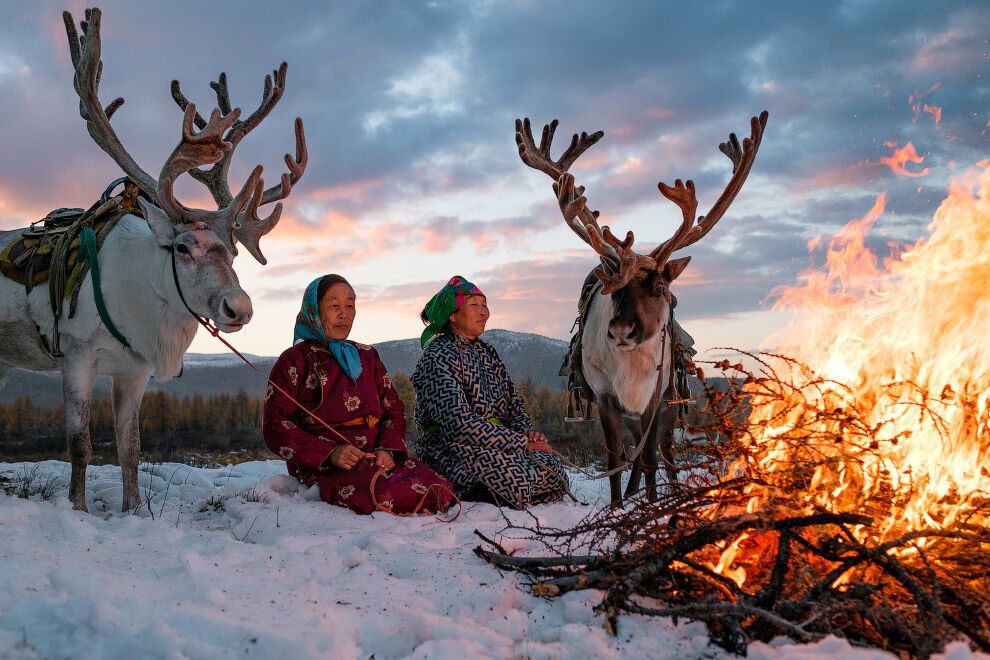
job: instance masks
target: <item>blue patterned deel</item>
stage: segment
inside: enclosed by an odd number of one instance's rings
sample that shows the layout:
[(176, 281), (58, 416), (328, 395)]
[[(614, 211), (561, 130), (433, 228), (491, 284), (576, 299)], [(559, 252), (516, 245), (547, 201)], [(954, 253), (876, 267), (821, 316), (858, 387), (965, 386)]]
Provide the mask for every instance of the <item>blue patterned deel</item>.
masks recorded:
[(425, 463), (450, 481), (460, 496), (482, 484), (498, 499), (518, 509), (533, 503), (559, 500), (567, 490), (568, 480), (557, 456), (548, 452), (528, 450), (526, 432), (531, 429), (531, 421), (523, 400), (516, 390), (502, 361), (493, 347), (480, 339), (470, 340), (453, 333), (443, 333), (428, 346), (419, 361), (412, 378), (417, 397), (415, 413), (417, 425), (422, 435), (416, 444), (417, 455)]

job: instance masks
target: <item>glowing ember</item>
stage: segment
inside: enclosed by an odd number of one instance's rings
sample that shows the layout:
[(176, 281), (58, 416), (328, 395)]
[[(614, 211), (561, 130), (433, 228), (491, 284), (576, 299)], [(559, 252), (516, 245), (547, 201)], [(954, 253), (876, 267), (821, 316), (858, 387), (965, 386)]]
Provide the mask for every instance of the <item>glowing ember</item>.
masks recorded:
[[(908, 162), (916, 164), (920, 164), (924, 162), (924, 157), (919, 155), (911, 142), (908, 142), (903, 148), (897, 149), (889, 156), (880, 158), (880, 162), (890, 167), (894, 173), (910, 177), (921, 177), (929, 174), (929, 168), (926, 167), (917, 172), (912, 172), (905, 169)], [(887, 142), (885, 146), (896, 147), (897, 142)]]
[(933, 104), (923, 103), (922, 99), (936, 90), (942, 85), (936, 82), (928, 91), (923, 94), (916, 92), (909, 96), (909, 104), (914, 114), (913, 121), (918, 122), (922, 112), (932, 115), (935, 121), (935, 125), (938, 126), (940, 122), (942, 113), (942, 108)]
[(763, 428), (761, 436), (753, 438), (763, 468), (784, 470), (795, 462), (793, 445), (783, 441), (799, 421), (806, 429), (809, 416), (819, 415), (822, 425), (835, 424), (844, 409), (858, 411), (866, 423), (862, 434), (849, 433), (841, 443), (816, 444), (812, 434), (804, 451), (839, 460), (818, 465), (807, 491), (793, 495), (805, 505), (832, 511), (877, 511), (877, 500), (888, 517), (874, 529), (882, 537), (924, 527), (944, 528), (965, 522), (978, 525), (986, 521), (972, 519), (973, 502), (990, 492), (990, 344), (987, 340), (990, 311), (990, 167), (955, 185), (936, 213), (928, 236), (878, 268), (876, 257), (864, 245), (866, 233), (883, 211), (886, 196), (881, 195), (868, 215), (847, 225), (827, 244), (827, 270), (804, 272), (804, 285), (779, 289), (777, 307), (794, 309), (795, 319), (779, 340), (779, 353), (797, 357), (815, 373), (791, 373), (798, 387), (816, 375), (835, 382), (805, 392), (782, 413), (781, 403), (763, 407), (757, 396), (749, 421)]

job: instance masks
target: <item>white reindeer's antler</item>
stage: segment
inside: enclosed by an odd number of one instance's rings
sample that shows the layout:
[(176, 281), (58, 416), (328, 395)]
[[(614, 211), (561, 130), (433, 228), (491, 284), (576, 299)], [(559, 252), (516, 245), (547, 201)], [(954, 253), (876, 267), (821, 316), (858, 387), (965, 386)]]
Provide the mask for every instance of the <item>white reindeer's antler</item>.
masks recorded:
[[(239, 142), (269, 114), (283, 94), (287, 67), (284, 63), (266, 79), (262, 102), (254, 112), (242, 121), (239, 109), (231, 107), (224, 73), (211, 85), (216, 93), (218, 106), (206, 121), (183, 95), (176, 80), (172, 82), (172, 96), (184, 112), (181, 140), (164, 165), (157, 180), (143, 170), (124, 148), (110, 123), (113, 113), (124, 104), (123, 98), (117, 98), (104, 108), (97, 95), (102, 71), (100, 28), (101, 12), (94, 8), (86, 10), (80, 36), (69, 11), (63, 14), (72, 62), (75, 70), (74, 86), (80, 99), (80, 112), (93, 139), (144, 192), (177, 223), (204, 222), (214, 230), (232, 253), (237, 255), (236, 242), (240, 241), (260, 263), (267, 263), (259, 247), (260, 238), (272, 230), (280, 218), (282, 206), (279, 202), (266, 218), (258, 218), (259, 206), (285, 199), (304, 174), (308, 158), (302, 119), (295, 119), (296, 154), (284, 156), (288, 172), (283, 173), (278, 184), (266, 190), (261, 175), (261, 165), (257, 166), (236, 196), (231, 194), (227, 180), (232, 155)], [(187, 208), (175, 198), (174, 183), (176, 178), (187, 172), (210, 190), (218, 207), (216, 211)], [(201, 168), (212, 164), (208, 171)]]

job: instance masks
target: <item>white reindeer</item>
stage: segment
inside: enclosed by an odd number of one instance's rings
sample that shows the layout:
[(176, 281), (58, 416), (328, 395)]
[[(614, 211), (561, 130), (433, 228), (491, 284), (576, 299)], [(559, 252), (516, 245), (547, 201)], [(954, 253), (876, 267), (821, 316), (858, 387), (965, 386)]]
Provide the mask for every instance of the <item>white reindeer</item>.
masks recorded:
[(574, 178), (568, 171), (577, 158), (604, 136), (603, 132), (576, 134), (558, 162), (551, 159), (550, 148), (558, 120), (544, 127), (539, 149), (535, 143), (528, 119), (516, 121), (516, 139), (522, 161), (550, 176), (566, 224), (600, 256), (600, 263), (586, 283), (598, 280), (584, 316), (580, 366), (594, 401), (598, 402), (605, 441), (612, 503), (619, 504), (622, 498), (619, 465), (623, 454), (621, 437), (624, 415), (638, 416), (640, 422), (629, 427), (635, 437), (646, 436), (642, 451), (635, 457), (625, 493), (626, 498), (638, 490), (641, 475), (645, 472), (648, 497), (656, 498), (657, 450), (661, 453), (670, 488), (677, 487), (677, 473), (673, 453), (673, 431), (676, 409), (667, 401), (671, 384), (675, 337), (670, 324), (672, 296), (669, 285), (687, 267), (690, 257), (671, 259), (672, 253), (697, 242), (712, 229), (738, 194), (754, 162), (768, 117), (766, 112), (751, 119), (751, 136), (740, 145), (734, 133), (718, 148), (733, 161), (733, 175), (708, 215), (695, 217), (698, 205), (693, 182), (676, 180), (674, 187), (659, 182), (659, 191), (682, 210), (682, 223), (673, 236), (646, 255), (633, 252), (633, 231), (621, 241), (598, 223), (599, 212), (587, 209), (584, 187), (575, 187)]
[[(205, 122), (173, 83), (173, 97), (184, 110), (181, 141), (166, 161), (157, 180), (142, 170), (125, 150), (110, 124), (110, 116), (124, 102), (120, 97), (104, 108), (97, 95), (102, 70), (99, 9), (87, 10), (80, 40), (70, 13), (63, 13), (75, 75), (74, 84), (90, 135), (153, 203), (140, 202), (144, 217), (125, 215), (107, 237), (98, 255), (103, 294), (110, 319), (129, 343), (129, 348), (113, 337), (98, 317), (90, 271), (82, 285), (74, 318), (63, 318), (58, 330), (63, 356), (50, 355), (38, 332), (54, 323), (46, 286), (38, 286), (26, 295), (24, 286), (0, 276), (0, 388), (13, 368), (61, 372), (67, 435), (72, 467), (69, 496), (75, 508), (86, 511), (86, 469), (91, 456), (89, 425), (91, 390), (97, 374), (112, 377), (116, 437), (123, 484), (122, 511), (135, 510), (141, 503), (138, 487), (139, 409), (146, 383), (152, 373), (158, 378), (176, 377), (203, 316), (225, 332), (235, 332), (252, 319), (252, 301), (241, 288), (232, 265), (238, 240), (263, 264), (258, 240), (278, 223), (281, 211), (280, 201), (266, 219), (257, 216), (259, 206), (285, 198), (304, 172), (307, 156), (301, 120), (296, 120), (296, 158), (285, 155), (289, 170), (278, 185), (265, 190), (259, 165), (236, 196), (231, 195), (226, 182), (227, 169), (236, 143), (269, 113), (283, 92), (286, 64), (266, 80), (264, 97), (257, 111), (241, 122), (239, 109), (230, 109), (224, 73), (214, 85), (219, 106)], [(206, 184), (221, 208), (216, 211), (187, 208), (174, 198), (174, 179), (187, 172)], [(0, 233), (0, 249), (18, 237), (23, 230)], [(209, 171), (198, 167), (213, 164)]]

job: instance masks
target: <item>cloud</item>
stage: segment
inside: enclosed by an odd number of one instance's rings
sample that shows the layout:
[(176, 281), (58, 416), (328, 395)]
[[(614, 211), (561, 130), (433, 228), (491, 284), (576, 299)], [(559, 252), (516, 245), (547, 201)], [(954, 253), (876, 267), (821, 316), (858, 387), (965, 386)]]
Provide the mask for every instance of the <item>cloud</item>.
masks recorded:
[[(290, 283), (329, 267), (357, 269), (373, 289), (439, 271), (437, 264), (466, 259), (495, 285), (507, 321), (557, 337), (570, 323), (572, 297), (596, 258), (584, 247), (565, 258), (545, 255), (548, 244), (580, 245), (563, 227), (547, 178), (520, 163), (512, 135), (515, 117), (531, 116), (536, 130), (555, 116), (561, 121), (553, 156), (560, 156), (572, 132), (604, 130), (607, 136), (581, 157), (572, 170), (606, 225), (635, 231), (643, 246), (671, 234), (680, 212), (657, 193), (656, 182), (692, 178), (697, 186), (700, 212), (707, 212), (730, 178), (728, 161), (716, 149), (732, 130), (745, 137), (748, 118), (766, 107), (771, 115), (763, 145), (744, 189), (712, 234), (688, 251), (693, 263), (677, 284), (683, 318), (706, 319), (754, 312), (769, 289), (794, 277), (807, 263), (806, 242), (862, 215), (881, 191), (889, 194), (888, 212), (876, 226), (877, 241), (918, 239), (954, 173), (986, 156), (990, 138), (987, 128), (984, 25), (990, 23), (990, 10), (975, 0), (907, 5), (880, 2), (626, 3), (615, 6), (584, 0), (566, 4), (500, 1), (481, 3), (344, 3), (326, 7), (303, 3), (240, 2), (235, 13), (225, 3), (138, 3), (104, 0), (102, 99), (127, 98), (112, 122), (122, 142), (140, 165), (155, 175), (179, 138), (180, 113), (168, 93), (168, 82), (177, 77), (188, 97), (207, 110), (216, 100), (208, 84), (226, 70), (233, 102), (248, 112), (257, 107), (263, 77), (285, 59), (290, 63), (285, 95), (270, 115), (239, 145), (230, 174), (235, 189), (257, 162), (273, 182), (292, 143), (292, 120), (303, 116), (311, 159), (305, 176), (286, 203), (281, 225), (263, 240), (271, 265), (259, 271), (263, 298), (277, 299)], [(79, 114), (59, 11), (40, 3), (18, 3), (5, 12), (6, 36), (0, 50), (0, 141), (0, 229), (24, 226), (57, 206), (88, 206), (120, 172), (88, 135)], [(911, 181), (881, 164), (893, 143), (915, 146), (929, 175)], [(911, 107), (925, 90), (923, 102), (941, 109), (941, 120)], [(182, 199), (201, 200), (203, 189), (183, 181)]]
[(387, 95), (392, 102), (388, 107), (372, 110), (365, 115), (363, 125), (366, 132), (376, 134), (381, 130), (388, 130), (396, 121), (411, 119), (424, 115), (444, 117), (461, 113), (464, 108), (463, 97), (470, 91), (466, 89), (462, 61), (465, 55), (464, 51), (439, 53), (428, 55), (410, 71), (404, 75), (390, 81)]

